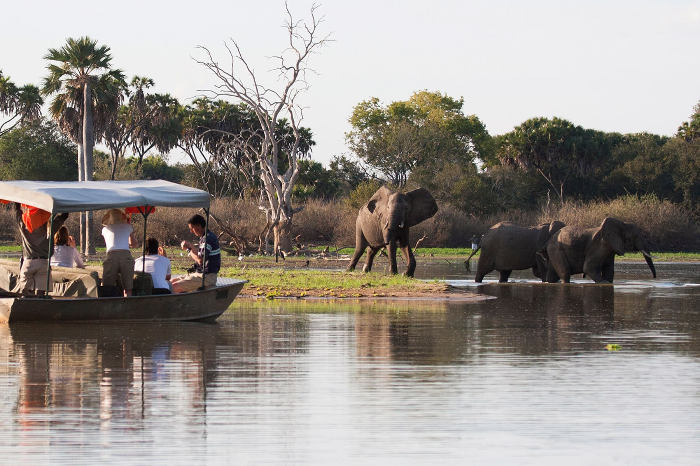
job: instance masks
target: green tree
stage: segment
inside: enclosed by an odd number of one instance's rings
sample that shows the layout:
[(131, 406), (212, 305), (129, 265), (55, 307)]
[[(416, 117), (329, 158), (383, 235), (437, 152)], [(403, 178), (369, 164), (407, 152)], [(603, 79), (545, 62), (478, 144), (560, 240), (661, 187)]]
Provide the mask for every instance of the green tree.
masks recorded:
[(336, 156), (331, 159), (329, 166), (330, 176), (340, 182), (340, 187), (342, 194), (347, 195), (356, 189), (360, 183), (369, 179), (368, 170), (360, 164), (358, 160), (353, 160), (345, 156)]
[(474, 115), (464, 115), (462, 109), (464, 102), (462, 97), (458, 100), (438, 92), (420, 91), (413, 94), (409, 100), (394, 102), (384, 107), (376, 97), (362, 102), (353, 109), (350, 120), (353, 130), (346, 134), (346, 141), (354, 154), (396, 186), (404, 187), (412, 171), (419, 167), (430, 167), (434, 169), (449, 163), (470, 164), (477, 160), (493, 160), (493, 142), (482, 122)]
[(626, 134), (614, 149), (608, 165), (609, 170), (604, 178), (600, 195), (615, 197), (627, 194), (655, 194), (661, 198), (670, 199), (675, 190), (673, 178), (673, 166), (664, 147), (668, 141), (668, 138), (648, 133)]
[(0, 122), (0, 138), (13, 129), (24, 124), (35, 121), (41, 117), (41, 108), (43, 104), (43, 100), (38, 87), (33, 85), (26, 85), (18, 88), (11, 80), (9, 76), (5, 77), (0, 69), (0, 116), (7, 116), (6, 120)]
[(293, 194), (296, 200), (301, 201), (311, 198), (329, 200), (335, 197), (339, 194), (341, 185), (341, 180), (333, 176), (333, 171), (325, 169), (321, 163), (316, 162), (309, 160), (299, 160), (300, 170), (299, 178), (294, 188)]
[(0, 180), (31, 180), (72, 181), (77, 179), (77, 162), (75, 156), (76, 146), (61, 133), (53, 122), (43, 119), (39, 119), (23, 125), (7, 133), (0, 141)]
[(700, 139), (700, 102), (693, 107), (694, 113), (690, 116), (690, 121), (682, 123), (678, 130), (677, 136), (681, 138), (687, 142), (691, 142), (695, 140)]
[[(110, 48), (106, 46), (98, 46), (97, 42), (86, 36), (78, 39), (69, 38), (64, 46), (58, 49), (50, 49), (43, 58), (49, 61), (48, 69), (49, 73), (45, 78), (42, 93), (47, 96), (57, 95), (52, 106), (54, 117), (61, 115), (67, 117), (68, 125), (62, 124), (62, 129), (71, 128), (70, 133), (75, 137), (77, 131), (81, 132), (79, 156), (83, 162), (78, 164), (81, 169), (79, 180), (93, 180), (93, 150), (95, 142), (95, 114), (97, 108), (98, 120), (106, 125), (108, 119), (106, 115), (117, 111), (122, 89), (125, 85), (124, 75), (121, 70), (111, 68), (111, 59)], [(81, 224), (81, 245), (85, 245), (87, 254), (95, 254), (95, 249), (92, 240), (92, 213), (88, 211), (84, 238)]]
[(137, 173), (141, 172), (141, 167), (145, 155), (154, 148), (161, 154), (166, 154), (176, 146), (181, 133), (180, 105), (177, 100), (168, 94), (146, 94), (145, 90), (153, 86), (155, 82), (151, 79), (136, 76), (132, 79), (131, 86), (134, 90), (129, 100), (128, 110), (129, 122), (131, 126), (131, 148), (137, 159)]
[(512, 165), (527, 170), (532, 170), (540, 174), (563, 201), (567, 184), (576, 176), (583, 177), (587, 176), (604, 163), (611, 150), (610, 141), (603, 132), (587, 130), (566, 120), (556, 117), (550, 120), (546, 118), (534, 118), (526, 121), (510, 132), (498, 137), (498, 157), (502, 165)]

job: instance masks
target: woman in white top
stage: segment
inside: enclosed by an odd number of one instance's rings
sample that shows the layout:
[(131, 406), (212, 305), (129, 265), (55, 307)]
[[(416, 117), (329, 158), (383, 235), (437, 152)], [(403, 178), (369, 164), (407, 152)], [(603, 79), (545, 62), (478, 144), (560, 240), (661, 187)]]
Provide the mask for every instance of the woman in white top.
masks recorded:
[(52, 266), (71, 267), (84, 268), (84, 264), (81, 256), (76, 247), (75, 239), (71, 236), (69, 234), (67, 227), (63, 224), (55, 234), (54, 237), (55, 248), (50, 263)]
[(159, 247), (159, 242), (153, 237), (147, 239), (146, 244), (146, 255), (139, 258), (135, 259), (135, 271), (145, 271), (151, 275), (153, 283), (153, 294), (171, 294), (171, 287), (170, 283), (171, 275), (171, 265), (170, 260), (166, 257), (163, 249)]
[(127, 221), (126, 215), (120, 209), (110, 209), (103, 217), (102, 221), (103, 225), (102, 234), (105, 240), (107, 255), (103, 265), (102, 286), (107, 287), (116, 286), (118, 275), (121, 281), (125, 296), (132, 296), (134, 268), (134, 261), (129, 248), (138, 246), (138, 241), (134, 235), (132, 226)]

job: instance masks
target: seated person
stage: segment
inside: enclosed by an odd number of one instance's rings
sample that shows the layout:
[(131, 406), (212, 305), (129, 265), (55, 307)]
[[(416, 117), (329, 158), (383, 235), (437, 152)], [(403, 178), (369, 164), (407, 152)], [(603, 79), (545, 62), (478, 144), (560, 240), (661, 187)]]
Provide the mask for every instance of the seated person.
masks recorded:
[(69, 231), (65, 225), (62, 225), (54, 235), (55, 248), (50, 263), (52, 266), (71, 267), (84, 268), (84, 264), (81, 256), (76, 247), (75, 239), (69, 235)]
[(171, 265), (170, 260), (166, 257), (163, 249), (159, 247), (159, 242), (153, 237), (147, 239), (146, 248), (146, 255), (135, 259), (134, 270), (137, 272), (146, 272), (151, 275), (154, 287), (152, 292), (154, 295), (161, 294), (171, 294), (170, 286), (171, 272)]
[(219, 242), (217, 236), (206, 228), (206, 221), (202, 216), (197, 214), (191, 217), (188, 221), (189, 230), (199, 238), (199, 244), (197, 248), (188, 241), (182, 241), (181, 248), (186, 251), (190, 259), (194, 260), (193, 271), (186, 276), (173, 279), (173, 288), (175, 293), (187, 292), (198, 290), (203, 284), (205, 288), (215, 287), (217, 282), (217, 278), (221, 263), (221, 256), (219, 246)]

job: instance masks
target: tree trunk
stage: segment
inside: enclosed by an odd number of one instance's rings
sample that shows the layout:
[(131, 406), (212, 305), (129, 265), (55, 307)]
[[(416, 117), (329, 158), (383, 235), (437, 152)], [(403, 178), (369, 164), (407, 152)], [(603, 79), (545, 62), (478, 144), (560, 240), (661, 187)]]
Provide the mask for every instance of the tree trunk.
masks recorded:
[(292, 233), (292, 222), (291, 218), (286, 220), (282, 219), (274, 228), (274, 252), (281, 251), (288, 253), (293, 250)]
[[(86, 230), (86, 221), (85, 212), (80, 212), (79, 233), (79, 240), (80, 244), (79, 249), (80, 253), (84, 256), (86, 252), (85, 246)], [(82, 143), (78, 143), (78, 175), (79, 181), (85, 181), (84, 160), (83, 151), (83, 147)]]
[[(90, 81), (84, 84), (84, 99), (83, 103), (84, 107), (83, 134), (85, 181), (92, 181), (93, 177), (93, 159), (94, 131), (92, 109), (92, 102)], [(90, 211), (86, 213), (86, 229), (85, 240), (86, 244), (85, 248), (88, 255), (95, 255), (96, 251), (93, 239), (93, 213)]]

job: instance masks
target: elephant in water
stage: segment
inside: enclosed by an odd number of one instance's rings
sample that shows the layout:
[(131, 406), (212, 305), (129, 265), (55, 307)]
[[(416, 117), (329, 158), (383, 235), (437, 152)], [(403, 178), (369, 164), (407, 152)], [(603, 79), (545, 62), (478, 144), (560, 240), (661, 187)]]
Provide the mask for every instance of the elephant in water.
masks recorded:
[(409, 228), (431, 218), (438, 210), (437, 203), (428, 190), (421, 188), (405, 193), (399, 193), (382, 186), (373, 196), (359, 211), (356, 223), (356, 243), (355, 252), (347, 270), (352, 271), (367, 247), (370, 248), (362, 271), (369, 272), (376, 254), (385, 246), (390, 260), (390, 269), (392, 274), (397, 274), (397, 265), (396, 256), (397, 240), (407, 264), (405, 275), (413, 277), (416, 265), (416, 261), (409, 245)]
[(574, 227), (566, 227), (557, 232), (539, 252), (546, 265), (546, 274), (544, 278), (546, 282), (555, 283), (561, 279), (564, 283), (569, 283), (571, 275), (583, 273), (597, 283), (612, 283), (614, 276), (614, 261), (615, 255), (623, 255), (627, 252), (641, 251), (655, 279), (656, 273), (652, 258), (649, 253), (650, 249), (639, 228), (631, 223), (626, 223), (616, 218), (606, 217), (599, 227), (586, 229)]
[(481, 283), (485, 275), (497, 269), (500, 273), (499, 282), (507, 282), (512, 270), (522, 270), (531, 268), (534, 275), (538, 278), (542, 278), (539, 269), (537, 258), (537, 252), (545, 245), (552, 235), (566, 225), (558, 220), (551, 223), (545, 223), (535, 226), (524, 227), (511, 222), (501, 222), (491, 227), (484, 236), (478, 248), (473, 252), (465, 262), (467, 268), (471, 258), (477, 251), (482, 250), (478, 261), (475, 282)]

